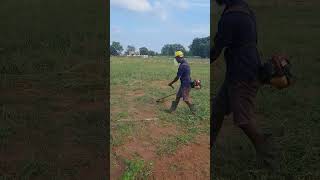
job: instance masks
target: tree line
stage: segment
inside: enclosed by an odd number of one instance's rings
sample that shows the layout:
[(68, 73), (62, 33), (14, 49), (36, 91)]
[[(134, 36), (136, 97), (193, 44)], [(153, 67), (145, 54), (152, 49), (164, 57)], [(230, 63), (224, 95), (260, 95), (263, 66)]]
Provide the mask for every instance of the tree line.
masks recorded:
[[(143, 47), (139, 48), (139, 51), (140, 55), (146, 55), (153, 56), (158, 55), (169, 56), (173, 56), (175, 51), (179, 50), (183, 52), (187, 56), (199, 56), (202, 58), (208, 58), (210, 54), (210, 36), (202, 38), (195, 38), (192, 43), (189, 47), (189, 51), (187, 51), (183, 45), (179, 44), (167, 44), (162, 47), (161, 52), (160, 54), (145, 47)], [(112, 42), (110, 46), (110, 55), (114, 56), (118, 56), (121, 55), (124, 50), (122, 45), (118, 42)], [(136, 48), (134, 46), (130, 45), (128, 45), (124, 54), (125, 55), (129, 55), (136, 52)]]

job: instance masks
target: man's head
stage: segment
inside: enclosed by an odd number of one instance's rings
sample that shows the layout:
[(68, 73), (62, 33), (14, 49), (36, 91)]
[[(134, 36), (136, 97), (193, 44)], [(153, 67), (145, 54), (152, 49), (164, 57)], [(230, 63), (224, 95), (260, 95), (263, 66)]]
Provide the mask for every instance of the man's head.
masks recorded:
[(178, 63), (181, 63), (184, 58), (183, 59), (184, 56), (182, 51), (176, 51), (175, 54), (175, 58)]
[(221, 6), (226, 5), (230, 5), (237, 2), (238, 1), (240, 0), (216, 0), (216, 3)]
[(226, 3), (225, 0), (216, 0), (216, 3), (221, 6), (225, 4)]

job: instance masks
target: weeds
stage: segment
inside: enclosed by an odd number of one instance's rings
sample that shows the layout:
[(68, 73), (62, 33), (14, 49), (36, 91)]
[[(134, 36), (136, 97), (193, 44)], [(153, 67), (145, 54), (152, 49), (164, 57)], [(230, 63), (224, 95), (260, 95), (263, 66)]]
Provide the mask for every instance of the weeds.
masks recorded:
[[(192, 79), (201, 79), (204, 87), (199, 91), (192, 89), (191, 95), (193, 100), (196, 105), (198, 114), (197, 116), (193, 116), (188, 108), (182, 100), (177, 110), (174, 114), (168, 114), (165, 110), (170, 107), (166, 107), (166, 101), (170, 101), (176, 99), (174, 95), (168, 98), (162, 103), (156, 103), (157, 99), (177, 91), (181, 82), (176, 82), (174, 91), (166, 85), (175, 77), (178, 67), (173, 64), (173, 58), (163, 57), (155, 57), (147, 61), (143, 59), (134, 57), (111, 57), (111, 112), (112, 118), (111, 125), (112, 145), (121, 148), (125, 141), (133, 137), (147, 141), (157, 147), (154, 153), (161, 157), (175, 154), (178, 149), (183, 146), (193, 142), (196, 135), (204, 133), (209, 136), (209, 116), (210, 112), (209, 101), (209, 65), (208, 60), (194, 59), (189, 60), (192, 72)], [(143, 112), (147, 112), (144, 118), (158, 118), (157, 122), (150, 122), (158, 125), (164, 123), (174, 126), (178, 129), (178, 133), (173, 136), (163, 137), (151, 137), (146, 134), (148, 123), (136, 122), (136, 126), (132, 127), (132, 123), (120, 123), (117, 119), (134, 119), (136, 114), (141, 118)], [(135, 160), (134, 162), (127, 163), (127, 171), (122, 175), (128, 179), (138, 173), (142, 169), (143, 165), (142, 161)]]
[(152, 165), (152, 163), (147, 163), (143, 160), (138, 158), (136, 158), (132, 160), (126, 160), (125, 162), (127, 167), (124, 173), (121, 178), (123, 180), (135, 180), (137, 179), (146, 180), (152, 175), (151, 171)]
[(171, 136), (163, 138), (157, 148), (157, 152), (156, 152), (159, 156), (170, 155), (174, 154), (179, 147), (186, 144), (191, 143), (194, 138), (194, 134), (193, 133), (191, 134), (184, 134), (175, 136)]

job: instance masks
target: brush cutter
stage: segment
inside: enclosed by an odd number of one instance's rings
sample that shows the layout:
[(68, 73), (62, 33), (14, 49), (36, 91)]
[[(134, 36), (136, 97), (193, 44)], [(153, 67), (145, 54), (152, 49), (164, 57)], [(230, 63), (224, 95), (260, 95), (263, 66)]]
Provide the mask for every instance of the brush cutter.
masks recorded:
[(261, 66), (260, 75), (260, 81), (264, 84), (268, 84), (278, 89), (283, 89), (288, 87), (295, 83), (295, 79), (291, 73), (291, 64), (288, 57), (284, 55), (278, 54), (277, 55), (273, 55), (271, 59), (270, 59)]
[(201, 80), (195, 80), (190, 83), (191, 87), (197, 89), (201, 89)]
[[(168, 97), (175, 95), (177, 93), (173, 93), (173, 94), (168, 95), (164, 97), (157, 99), (156, 102), (159, 102), (163, 100)], [(173, 89), (174, 89), (174, 86), (172, 85), (169, 86)]]
[[(193, 88), (198, 90), (201, 89), (201, 81), (199, 80), (195, 80), (190, 83), (192, 89)], [(177, 93), (173, 93), (173, 94), (168, 95), (164, 97), (157, 99), (156, 102), (160, 102), (164, 100), (164, 99), (174, 95)], [(170, 87), (173, 89), (175, 88), (171, 85)]]
[(173, 94), (168, 95), (164, 97), (157, 99), (156, 102), (160, 102), (164, 100), (164, 99), (174, 95), (177, 93), (173, 93)]

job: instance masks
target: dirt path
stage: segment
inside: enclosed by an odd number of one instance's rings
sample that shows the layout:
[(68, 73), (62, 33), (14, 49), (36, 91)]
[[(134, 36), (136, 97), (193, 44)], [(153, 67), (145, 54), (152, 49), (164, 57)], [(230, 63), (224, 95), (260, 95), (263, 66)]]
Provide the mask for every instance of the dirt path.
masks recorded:
[[(112, 147), (112, 152), (111, 161), (113, 161), (111, 172), (111, 179), (115, 180), (120, 179), (126, 168), (124, 161), (126, 159), (132, 159), (138, 156), (146, 162), (152, 162), (152, 177), (148, 177), (151, 179), (200, 179), (209, 179), (210, 167), (209, 136), (200, 134), (195, 139), (194, 143), (188, 143), (185, 145), (179, 146), (174, 153), (170, 155), (160, 156), (157, 153), (157, 149), (160, 143), (163, 138), (185, 133), (175, 125), (171, 123), (165, 123), (160, 120), (154, 120), (152, 121), (137, 121), (138, 127), (132, 135), (128, 136), (123, 144), (118, 146)], [(158, 117), (156, 113), (158, 107), (154, 104), (142, 105), (138, 105), (131, 97), (143, 96), (144, 94), (143, 90), (140, 89), (127, 93), (127, 98), (129, 119), (141, 119)], [(155, 82), (157, 83), (166, 86), (165, 82)], [(167, 107), (171, 104), (169, 103), (165, 103), (163, 105)], [(111, 112), (118, 109), (111, 107)]]
[(156, 153), (157, 144), (152, 142), (157, 142), (160, 138), (166, 136), (176, 134), (177, 132), (173, 126), (169, 127), (161, 127), (153, 123), (149, 123), (151, 124), (147, 125), (148, 129), (145, 133), (150, 135), (147, 137), (134, 137), (124, 144), (111, 150), (116, 153), (115, 154), (120, 157), (116, 162), (120, 165), (111, 171), (111, 179), (115, 180), (120, 178), (125, 169), (124, 165), (121, 161), (121, 159), (131, 159), (137, 155), (141, 157), (144, 161), (149, 162), (154, 162), (152, 170), (153, 177), (150, 179), (166, 179), (170, 180), (183, 179), (209, 179), (210, 158), (209, 145), (209, 136), (203, 135), (198, 136), (195, 141), (197, 143), (192, 143), (183, 146), (176, 150), (175, 154), (163, 157), (159, 157)]
[(158, 160), (155, 164), (154, 172), (153, 172), (155, 179), (185, 179), (183, 180), (192, 179), (210, 179), (210, 163), (209, 140), (209, 136), (201, 135), (196, 138), (196, 143), (194, 143), (181, 147), (173, 156), (169, 156)]

